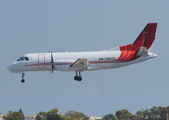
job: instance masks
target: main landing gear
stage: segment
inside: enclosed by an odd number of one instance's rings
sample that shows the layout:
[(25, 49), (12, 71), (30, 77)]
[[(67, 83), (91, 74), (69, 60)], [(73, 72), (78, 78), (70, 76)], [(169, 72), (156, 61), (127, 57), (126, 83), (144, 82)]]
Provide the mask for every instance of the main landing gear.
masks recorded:
[(74, 80), (78, 81), (82, 81), (82, 79), (80, 71), (79, 72), (79, 77), (77, 72), (76, 70), (76, 77), (75, 75)]
[(24, 83), (26, 81), (24, 79), (25, 73), (22, 73), (22, 78), (21, 82)]

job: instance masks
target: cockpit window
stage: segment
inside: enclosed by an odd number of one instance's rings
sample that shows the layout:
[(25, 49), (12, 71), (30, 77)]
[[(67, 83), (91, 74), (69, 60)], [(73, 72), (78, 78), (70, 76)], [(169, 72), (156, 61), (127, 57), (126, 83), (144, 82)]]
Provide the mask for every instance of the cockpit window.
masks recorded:
[(27, 57), (21, 57), (16, 61), (29, 61), (29, 58)]
[(24, 60), (29, 61), (29, 58), (27, 57), (24, 58), (26, 59)]
[(22, 58), (21, 56), (17, 61), (21, 61), (21, 57)]

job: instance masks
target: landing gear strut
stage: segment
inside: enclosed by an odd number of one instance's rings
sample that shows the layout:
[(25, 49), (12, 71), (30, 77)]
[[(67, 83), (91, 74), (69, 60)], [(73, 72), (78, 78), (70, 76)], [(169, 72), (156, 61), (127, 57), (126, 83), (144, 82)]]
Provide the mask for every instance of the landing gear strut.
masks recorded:
[(79, 77), (77, 72), (76, 70), (76, 77), (75, 75), (74, 80), (78, 81), (82, 81), (82, 79), (80, 71), (79, 72)]
[(24, 83), (26, 81), (24, 79), (25, 73), (22, 73), (22, 78), (21, 82)]

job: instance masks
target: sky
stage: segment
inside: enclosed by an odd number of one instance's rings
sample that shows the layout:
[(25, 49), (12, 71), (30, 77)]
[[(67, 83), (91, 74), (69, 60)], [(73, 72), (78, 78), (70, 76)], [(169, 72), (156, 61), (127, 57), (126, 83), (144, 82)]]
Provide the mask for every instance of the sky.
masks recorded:
[[(165, 0), (161, 1), (157, 0), (143, 0), (139, 1), (131, 0), (126, 1), (118, 0), (52, 0), (48, 1), (44, 0), (39, 1), (27, 0), (16, 0), (14, 1), (7, 0), (3, 1), (0, 1), (0, 54), (1, 58), (0, 77), (0, 112), (7, 114), (9, 110), (17, 111), (21, 108), (25, 115), (37, 114), (41, 111), (47, 112), (57, 107), (60, 113), (64, 113), (73, 110), (81, 112), (88, 116), (99, 115), (105, 115), (110, 113), (115, 114), (117, 110), (126, 109), (133, 114), (142, 109), (151, 108), (154, 106), (160, 106), (164, 107), (169, 106), (169, 99), (168, 90), (169, 80), (168, 76), (169, 72), (169, 66), (168, 62), (169, 58), (168, 54), (169, 36), (169, 6), (169, 1)], [(97, 51), (120, 46), (133, 43), (137, 37), (146, 25), (146, 23), (157, 22), (156, 38), (153, 44), (153, 53), (158, 54), (158, 57), (148, 61), (121, 68), (115, 69), (82, 72), (83, 81), (79, 82), (74, 80), (75, 72), (65, 72), (55, 71), (51, 76), (49, 71), (43, 72), (26, 72), (25, 78), (26, 82), (22, 85), (21, 80), (21, 74), (10, 73), (7, 68), (10, 64), (26, 53), (55, 52), (64, 52), (68, 50), (69, 52), (84, 51)]]

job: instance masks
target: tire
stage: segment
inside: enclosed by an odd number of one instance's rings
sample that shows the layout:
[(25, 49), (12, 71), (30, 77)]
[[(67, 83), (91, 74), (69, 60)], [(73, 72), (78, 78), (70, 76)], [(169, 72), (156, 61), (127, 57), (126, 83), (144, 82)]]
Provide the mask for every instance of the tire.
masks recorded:
[(82, 77), (78, 77), (78, 81), (82, 81)]
[(78, 76), (75, 76), (74, 79), (75, 80), (77, 81), (78, 80)]
[(20, 81), (23, 83), (26, 81), (23, 79)]

